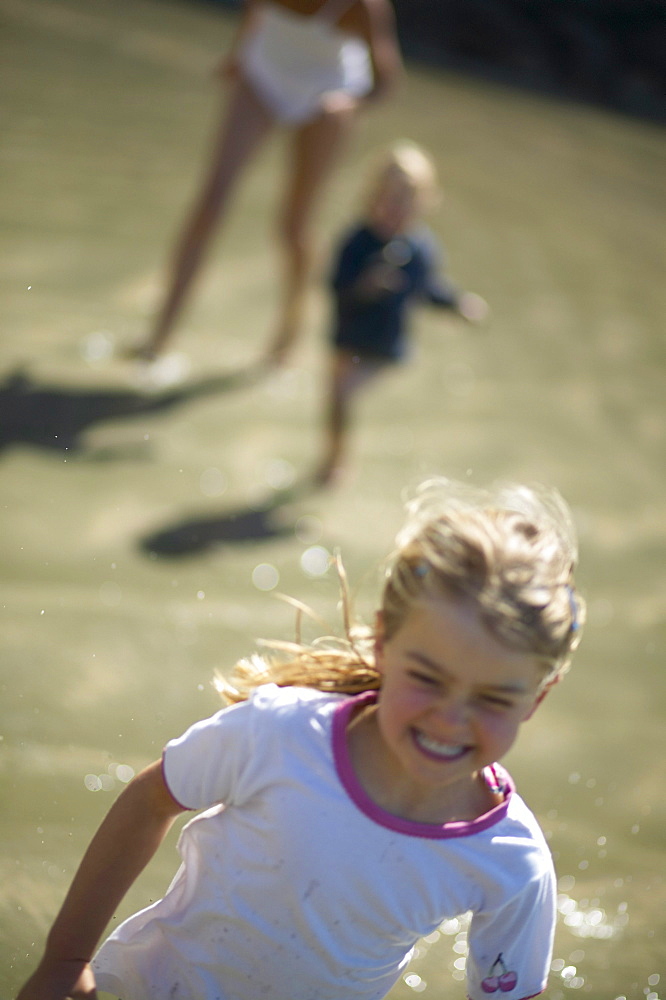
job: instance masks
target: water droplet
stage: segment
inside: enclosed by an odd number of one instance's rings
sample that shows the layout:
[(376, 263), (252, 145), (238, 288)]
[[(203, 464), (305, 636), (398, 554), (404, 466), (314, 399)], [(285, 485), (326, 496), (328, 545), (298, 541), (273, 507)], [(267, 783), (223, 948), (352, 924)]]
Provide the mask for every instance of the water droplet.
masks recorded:
[(294, 530), (294, 533), (297, 539), (305, 544), (312, 544), (316, 542), (320, 539), (322, 532), (322, 523), (317, 517), (310, 515), (304, 515), (297, 520)]
[(329, 552), (322, 546), (312, 546), (304, 551), (300, 560), (301, 569), (309, 576), (314, 577), (323, 576), (328, 570), (331, 563), (331, 557)]
[(115, 777), (121, 782), (126, 784), (131, 781), (135, 773), (134, 769), (130, 765), (124, 764), (117, 764), (115, 771)]
[(423, 992), (426, 988), (427, 984), (421, 977), (416, 974), (410, 974), (404, 977), (404, 981), (406, 985), (416, 992)]
[(275, 588), (279, 581), (279, 574), (276, 568), (272, 564), (263, 563), (257, 565), (252, 572), (252, 582), (257, 589), (263, 591), (269, 591)]
[(264, 468), (264, 479), (269, 486), (274, 489), (285, 489), (293, 483), (296, 474), (294, 466), (289, 462), (283, 459), (277, 458), (269, 461)]
[(106, 331), (95, 331), (87, 336), (81, 344), (80, 351), (84, 359), (92, 364), (102, 362), (107, 360), (112, 356), (114, 348), (114, 342), (112, 336)]

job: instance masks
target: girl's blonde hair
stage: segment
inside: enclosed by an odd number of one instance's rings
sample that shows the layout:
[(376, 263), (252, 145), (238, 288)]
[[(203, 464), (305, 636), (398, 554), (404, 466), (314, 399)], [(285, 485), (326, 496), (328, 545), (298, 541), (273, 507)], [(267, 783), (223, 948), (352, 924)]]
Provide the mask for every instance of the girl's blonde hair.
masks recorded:
[[(408, 517), (385, 568), (381, 605), (383, 638), (395, 636), (415, 602), (441, 597), (472, 601), (489, 633), (511, 648), (533, 654), (543, 669), (543, 684), (562, 676), (580, 639), (586, 607), (575, 586), (573, 574), (577, 560), (577, 546), (570, 513), (558, 491), (507, 484), (486, 492), (441, 478), (424, 482), (407, 505)], [(311, 645), (300, 642), (266, 644), (282, 655), (255, 656), (236, 665), (229, 682), (218, 677), (217, 688), (228, 701), (242, 701), (257, 684), (272, 681), (281, 686), (305, 686), (327, 691), (351, 693), (380, 688), (382, 680), (374, 660), (375, 630), (354, 622), (344, 569), (338, 559), (344, 624), (344, 638), (323, 637)], [(295, 601), (299, 612), (309, 610)]]
[(415, 193), (419, 211), (426, 211), (435, 206), (439, 197), (439, 186), (436, 166), (429, 154), (418, 145), (408, 140), (400, 140), (379, 153), (375, 158), (369, 173), (369, 180), (366, 186), (364, 202), (366, 208), (371, 209), (382, 187), (391, 176), (396, 177)]

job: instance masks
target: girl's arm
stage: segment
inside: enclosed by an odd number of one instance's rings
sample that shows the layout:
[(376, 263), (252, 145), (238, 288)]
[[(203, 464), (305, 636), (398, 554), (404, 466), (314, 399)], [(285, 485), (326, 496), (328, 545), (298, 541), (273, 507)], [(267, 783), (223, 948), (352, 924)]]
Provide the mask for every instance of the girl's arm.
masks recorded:
[(44, 955), (36, 971), (20, 992), (16, 1000), (63, 1000), (67, 997), (95, 998), (94, 978), (89, 964), (101, 936), (126, 892), (155, 853), (177, 815), (186, 810), (172, 798), (163, 777), (161, 759), (142, 771), (124, 790), (110, 809), (86, 852), (59, 913), (48, 936)]
[(439, 253), (435, 243), (430, 239), (424, 237), (421, 247), (425, 268), (422, 283), (422, 294), (427, 301), (436, 306), (453, 310), (459, 315), (468, 321), (474, 323), (480, 323), (487, 319), (489, 312), (488, 303), (478, 294), (461, 290), (442, 273), (441, 264), (438, 259)]
[(486, 301), (479, 295), (473, 292), (461, 291), (454, 285), (441, 277), (432, 277), (425, 289), (425, 297), (432, 304), (441, 308), (452, 309), (460, 316), (471, 323), (482, 323), (489, 317), (489, 307)]

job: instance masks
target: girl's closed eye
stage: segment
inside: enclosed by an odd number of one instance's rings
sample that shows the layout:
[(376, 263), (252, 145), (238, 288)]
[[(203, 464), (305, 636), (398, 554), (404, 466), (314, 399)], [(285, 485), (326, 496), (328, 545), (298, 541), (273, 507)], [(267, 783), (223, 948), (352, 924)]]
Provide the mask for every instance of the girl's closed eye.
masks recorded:
[(478, 700), (483, 705), (498, 710), (508, 710), (514, 707), (514, 703), (512, 701), (493, 694), (480, 694)]
[(427, 673), (416, 669), (408, 670), (408, 676), (414, 680), (428, 686), (437, 686), (440, 682), (438, 678), (433, 675)]

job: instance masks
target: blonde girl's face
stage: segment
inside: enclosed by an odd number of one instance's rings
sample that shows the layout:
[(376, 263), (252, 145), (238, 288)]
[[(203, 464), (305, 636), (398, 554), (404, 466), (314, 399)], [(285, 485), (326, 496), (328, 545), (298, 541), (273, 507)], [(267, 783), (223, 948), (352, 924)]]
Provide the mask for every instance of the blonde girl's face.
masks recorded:
[(437, 802), (454, 813), (465, 813), (470, 803), (478, 802), (479, 771), (503, 757), (514, 743), (521, 723), (529, 716), (538, 702), (543, 673), (533, 655), (513, 650), (498, 641), (484, 626), (473, 603), (463, 599), (433, 598), (415, 602), (398, 631), (386, 640), (378, 638), (377, 661), (383, 678), (376, 714), (376, 723), (385, 760), (384, 775), (421, 796), (423, 801)]
[(389, 237), (403, 230), (414, 221), (417, 214), (420, 200), (418, 191), (403, 175), (396, 171), (387, 171), (379, 183), (371, 203), (369, 215), (371, 223), (380, 234)]

